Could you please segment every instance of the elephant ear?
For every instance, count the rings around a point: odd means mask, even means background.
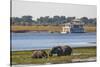
[[[58,50],[62,50],[62,47],[60,46],[59,45]]]
[[[59,51],[63,53],[63,49],[60,45],[58,48]]]

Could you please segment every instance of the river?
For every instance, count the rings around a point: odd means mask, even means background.
[[[96,33],[71,33],[67,34],[55,33],[48,33],[44,32],[38,33],[34,32],[36,33],[32,32],[27,32],[29,33],[12,33],[11,36],[11,45],[12,51],[24,50],[28,50],[39,49],[51,48],[55,46],[62,45],[68,45],[72,47],[81,47],[92,46],[96,46]]]

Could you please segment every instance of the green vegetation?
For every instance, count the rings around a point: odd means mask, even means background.
[[[12,30],[11,28],[12,32],[15,31],[15,32],[18,31],[24,31],[22,30],[31,31],[43,31],[54,32],[58,32],[62,31],[62,27],[60,26],[44,26],[40,25],[42,26],[12,26]]]
[[[33,59],[31,56],[33,51],[32,50],[26,51],[10,51],[12,52],[11,55],[11,62],[12,60],[11,64],[43,64],[50,63],[54,64],[59,63],[71,63],[73,59],[87,59],[92,57],[96,57],[96,47],[82,47],[78,48],[73,48],[73,52],[71,56],[62,56],[58,57],[58,56],[49,57],[46,59],[47,58],[37,59]],[[49,53],[50,49],[45,49],[46,52]]]
[[[29,15],[30,16],[22,16],[21,18],[17,17],[11,17],[11,23],[12,27],[11,25],[11,31],[13,32],[17,32],[21,31],[19,32],[23,31],[21,32],[26,31],[41,31],[56,32],[61,32],[62,30],[62,25],[63,27],[65,23],[71,23],[74,19],[78,19],[75,17],[71,17],[61,16],[52,16],[54,17],[46,16],[35,19],[37,20],[33,20],[34,18],[33,17]],[[86,24],[84,26],[85,31],[88,32],[96,32],[96,18],[81,17],[82,18],[78,18],[80,21],[80,23]]]
[[[54,25],[58,25],[66,23],[70,23],[73,19],[76,19],[76,17],[71,17],[61,16],[57,16],[57,15],[52,17],[48,16],[41,17],[36,19],[37,20],[33,20],[34,18],[32,16],[28,15],[29,16],[25,15],[27,16],[22,16],[21,18],[17,17],[11,17],[11,24],[14,25],[21,25],[25,26],[30,25],[28,26],[35,25],[47,25],[51,24]],[[80,22],[86,24],[91,24],[96,25],[96,18],[95,18],[82,17],[77,19],[80,19]]]
[[[11,31],[13,32],[20,31],[24,31],[22,30],[26,31],[24,30],[29,31],[42,31],[55,32],[61,32],[62,30],[62,26],[61,25],[57,26],[50,25],[46,26],[41,25],[37,26],[39,25],[27,26],[20,26],[16,25],[18,26],[14,25],[16,26],[11,26]],[[85,31],[88,32],[96,32],[96,26],[91,25],[93,26],[88,25],[85,25],[84,28]]]

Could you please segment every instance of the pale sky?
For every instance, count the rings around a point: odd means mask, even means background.
[[[72,4],[68,4],[64,3],[66,4],[60,3],[52,3],[46,2],[48,3],[44,2],[38,2],[30,1],[16,0],[12,0],[12,16],[15,17],[20,17],[26,15],[30,15],[34,17],[32,18],[36,18],[35,19],[41,16],[50,16],[51,17],[55,15],[62,16],[62,15],[67,17],[68,16],[72,17],[73,16],[80,18],[78,17],[85,17],[83,16],[90,18],[95,18],[96,17],[97,9],[95,5],[80,5]]]

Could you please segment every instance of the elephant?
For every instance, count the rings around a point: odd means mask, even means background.
[[[72,51],[72,48],[69,46],[55,46],[57,47],[53,47],[49,54],[49,56],[53,56],[55,54],[58,56],[62,56],[71,55]]]
[[[43,50],[35,50],[34,52],[33,50],[32,57],[33,58],[48,58],[48,54]]]

